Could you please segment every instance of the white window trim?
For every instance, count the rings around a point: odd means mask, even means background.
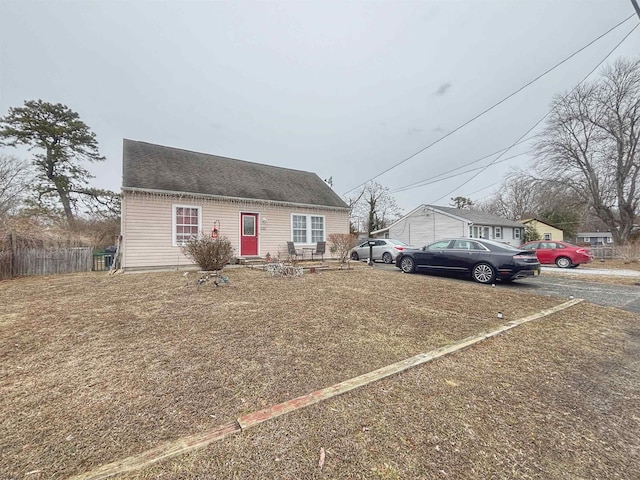
[[[513,230],[513,238],[516,239],[520,239],[521,237],[521,229],[517,227],[514,227]]]
[[[183,247],[183,244],[177,242],[177,222],[176,224],[177,211],[176,213],[177,208],[184,208],[197,209],[198,213],[198,232],[202,232],[202,207],[197,205],[176,204],[172,204],[172,246],[177,247]]]
[[[503,237],[503,231],[502,227],[498,226],[494,226],[494,239],[502,239]]]
[[[312,236],[312,226],[311,217],[318,217],[323,219],[323,224],[322,241],[326,241],[326,228],[327,230],[326,216],[319,214],[297,213],[292,213],[290,217],[290,237],[293,242],[294,240],[294,227],[293,229],[294,222],[293,220],[294,216],[302,216],[306,217],[306,233],[305,237],[307,241],[305,242],[294,242],[299,245],[305,244],[309,245],[316,242],[311,242]]]

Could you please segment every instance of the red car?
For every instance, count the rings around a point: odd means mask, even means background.
[[[555,264],[560,268],[575,268],[579,265],[593,261],[593,254],[589,248],[573,245],[565,242],[555,241],[533,241],[521,245],[520,248],[536,252],[538,259],[541,264]]]

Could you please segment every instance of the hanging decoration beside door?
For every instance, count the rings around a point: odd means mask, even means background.
[[[215,220],[213,226],[211,234],[212,239],[218,239],[219,237],[220,222],[219,220]]]

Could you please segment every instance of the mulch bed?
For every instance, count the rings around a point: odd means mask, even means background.
[[[199,431],[208,430],[243,415],[447,344],[563,302],[550,297],[524,297],[515,291],[465,281],[363,268],[307,274],[299,278],[274,278],[261,271],[244,268],[225,270],[230,285],[187,286],[182,272],[127,275],[81,274],[19,279],[0,283],[0,410],[0,478],[66,478]],[[637,317],[620,311],[581,304],[465,351],[232,436],[205,449],[152,466],[123,478],[363,478],[636,478],[639,455],[638,339],[640,332]],[[321,447],[327,454],[322,470],[318,465]]]

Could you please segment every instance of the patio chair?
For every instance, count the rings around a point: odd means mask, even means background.
[[[317,243],[315,252],[311,253],[312,261],[315,254],[316,255],[320,255],[321,257],[321,261],[323,261],[323,256],[326,250],[326,242],[324,241],[319,241]]]
[[[295,248],[294,242],[290,241],[287,242],[288,252],[290,258],[294,258],[297,260],[298,256],[303,258],[303,252],[298,252]]]

